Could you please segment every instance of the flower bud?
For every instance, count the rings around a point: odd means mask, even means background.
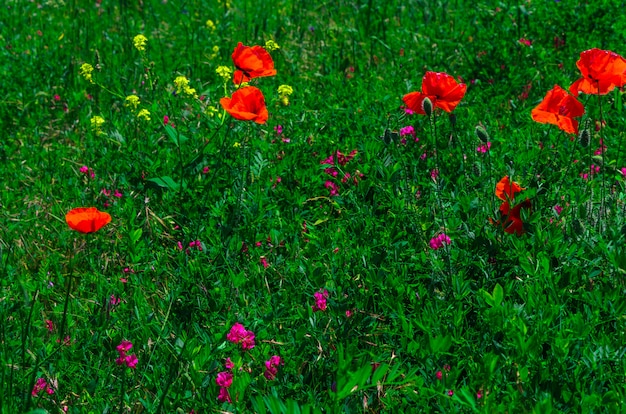
[[[479,125],[475,127],[475,133],[478,138],[485,144],[490,141],[490,137],[485,128]]]
[[[426,115],[429,117],[432,115],[433,107],[432,101],[427,97],[422,101],[422,107]]]

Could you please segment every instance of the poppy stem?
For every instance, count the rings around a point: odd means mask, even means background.
[[[601,231],[601,222],[600,218],[604,215],[605,209],[606,180],[606,174],[605,151],[604,149],[605,147],[603,131],[603,121],[602,100],[600,94],[597,94],[598,98],[600,118],[600,125],[599,129],[600,135],[600,152],[602,164],[602,169],[601,167],[602,175],[600,209],[597,222],[598,224],[598,230]]]

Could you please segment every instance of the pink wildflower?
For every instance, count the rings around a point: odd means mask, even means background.
[[[430,173],[431,178],[434,180],[438,179],[439,173],[438,169],[433,169]]]
[[[221,387],[219,391],[218,397],[218,401],[221,402],[227,402],[232,403],[232,400],[230,396],[227,388],[223,387]]]
[[[436,372],[436,378],[437,380],[441,380],[443,376],[442,371],[440,370]]]
[[[479,390],[476,395],[477,399],[481,399],[483,397],[482,390]]]
[[[445,233],[442,233],[437,236],[433,237],[429,242],[430,247],[434,250],[437,250],[443,248],[445,244],[449,245],[451,244],[451,240],[450,239]]]
[[[560,215],[563,209],[564,208],[558,205],[558,204],[553,207],[553,208],[556,214],[559,215]]]
[[[132,369],[135,369],[138,362],[138,359],[135,354],[130,354],[132,355],[127,355],[125,358],[125,362],[126,366]]]
[[[264,373],[265,378],[269,380],[274,380],[277,374],[279,365],[285,365],[280,356],[273,355],[270,359],[265,362],[266,369]]]
[[[246,330],[240,323],[235,323],[227,335],[227,340],[234,343],[241,343],[244,350],[250,349],[254,348],[255,344],[254,340],[256,335],[251,331]]]
[[[320,311],[325,311],[327,308],[327,300],[326,300],[329,296],[329,292],[325,289],[314,293],[315,303],[312,307],[313,312]]]
[[[228,388],[232,385],[233,379],[233,374],[229,372],[225,371],[223,372],[219,372],[217,375],[216,381],[217,385],[221,387]]]
[[[626,167],[622,167],[624,168],[621,168],[619,172],[625,177],[626,177]]]
[[[339,194],[338,190],[339,190],[337,185],[334,182],[327,180],[324,185],[325,187],[326,188],[330,190],[329,196],[336,196]]]
[[[164,114],[163,121],[164,125],[168,125],[169,123],[169,116],[165,115]]]
[[[78,170],[82,173],[86,175],[89,175],[92,179],[95,178],[95,173],[92,169],[87,166],[83,166]]]
[[[52,333],[54,330],[54,323],[50,320],[46,320],[45,323],[46,323],[46,327],[48,331],[48,332]]]
[[[37,396],[40,392],[45,390],[46,393],[50,395],[54,394],[54,390],[48,385],[47,381],[43,378],[38,378],[35,383],[33,389],[31,393],[32,396]]]
[[[349,310],[348,311],[347,309],[345,313],[347,318],[349,318],[353,316],[353,311]]]
[[[283,131],[283,129],[282,125],[278,125],[274,127],[274,129],[277,135],[281,135]]]
[[[522,38],[518,40],[519,43],[526,46],[530,46],[532,45],[532,41],[525,38]]]
[[[260,258],[260,262],[264,268],[270,267],[269,266],[269,265],[265,256],[261,256]]]
[[[449,390],[447,394],[449,395],[447,396],[453,396],[454,394],[453,390]]]
[[[485,145],[481,145],[475,149],[479,153],[486,153],[490,150],[491,144],[491,142],[487,142]]]
[[[118,190],[116,189],[113,195],[115,197],[120,198],[122,197],[122,193]]]
[[[225,365],[226,369],[232,370],[234,368],[234,364],[231,360],[229,356],[227,359],[226,357]]]

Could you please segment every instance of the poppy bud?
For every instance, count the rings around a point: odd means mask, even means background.
[[[432,101],[427,97],[423,99],[422,106],[425,114],[429,117],[432,115],[433,107]]]
[[[490,137],[485,128],[479,125],[475,129],[475,133],[478,138],[485,144],[490,141]]]

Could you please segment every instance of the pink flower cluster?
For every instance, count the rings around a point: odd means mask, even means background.
[[[78,170],[82,173],[89,176],[93,179],[95,178],[95,173],[92,169],[87,166],[83,166]]]
[[[34,396],[38,395],[41,391],[45,391],[48,395],[50,395],[54,394],[54,389],[50,387],[46,380],[41,377],[36,380],[31,395]]]
[[[598,174],[600,171],[600,166],[597,166],[593,164],[590,166],[589,173],[585,173],[585,172],[579,174],[584,180],[588,180],[590,178],[595,174]]]
[[[229,342],[236,343],[241,343],[242,349],[247,350],[255,348],[255,334],[251,331],[246,330],[243,325],[239,323],[235,323],[229,332],[226,337]]]
[[[479,153],[486,153],[490,150],[491,144],[491,142],[487,142],[485,145],[481,145],[475,149]]]
[[[265,362],[266,369],[264,373],[265,378],[269,380],[274,380],[277,374],[279,365],[284,365],[284,362],[280,356],[273,355],[270,359]]]
[[[442,233],[432,238],[429,243],[430,247],[434,250],[437,250],[443,248],[445,244],[449,245],[451,244],[451,240],[450,239],[445,233]]]
[[[233,402],[229,394],[228,389],[232,384],[233,380],[233,373],[226,371],[217,373],[216,382],[220,388],[218,396],[218,401],[223,402]]]
[[[131,349],[133,345],[130,341],[123,340],[116,348],[118,352],[119,356],[115,361],[117,365],[125,365],[130,368],[136,368],[138,360],[135,354],[127,355],[127,352]]]
[[[118,198],[120,198],[124,195],[117,189],[116,188],[112,195],[112,190],[109,190],[105,188],[104,187],[101,191],[102,194],[107,198],[104,202],[104,207],[109,207],[110,205],[109,200],[111,196]]]
[[[324,169],[325,173],[335,178],[339,175],[339,171],[336,169],[336,165],[343,167],[355,157],[358,152],[356,149],[351,151],[347,156],[339,151],[338,151],[320,162],[321,165],[332,165]],[[355,185],[358,184],[358,180],[365,176],[357,170],[353,174],[345,173],[341,181],[342,183],[346,183],[350,178]],[[325,188],[329,189],[329,196],[335,196],[339,194],[339,187],[333,181],[327,180],[324,184]]]
[[[401,141],[400,141],[402,145],[406,145],[407,141],[407,136],[411,136],[414,140],[414,142],[419,142],[419,138],[416,137],[416,133],[414,127],[410,125],[409,125],[400,129],[399,133],[401,137]]]
[[[327,308],[327,298],[329,297],[329,293],[325,288],[323,291],[321,290],[315,293],[314,294],[315,301],[315,305],[312,305],[312,308],[313,312],[320,311],[325,311]]]

